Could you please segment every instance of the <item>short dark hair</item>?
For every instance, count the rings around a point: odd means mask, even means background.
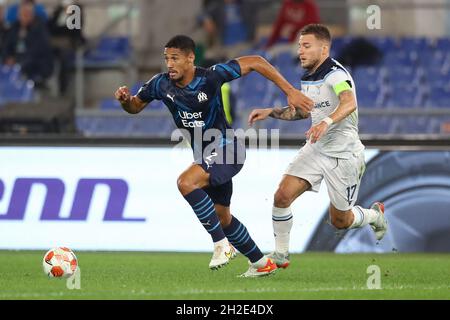
[[[331,43],[331,35],[329,30],[325,25],[319,24],[309,24],[307,25],[301,29],[300,33],[301,35],[312,34],[318,39],[321,40],[325,40]]]
[[[189,52],[195,53],[195,43],[190,37],[183,35],[177,35],[175,36],[169,40],[165,46],[167,48],[177,48],[187,53],[191,53]]]

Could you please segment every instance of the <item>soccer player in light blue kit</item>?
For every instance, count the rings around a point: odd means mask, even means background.
[[[343,66],[329,57],[331,42],[330,32],[324,25],[312,24],[304,27],[300,33],[298,54],[303,68],[307,71],[301,79],[301,90],[316,103],[310,114],[299,109],[278,108],[254,109],[249,116],[249,124],[270,117],[283,120],[298,120],[312,117],[312,126],[306,133],[307,141],[288,167],[275,194],[272,216],[275,239],[275,251],[268,256],[273,258],[278,267],[286,268],[290,262],[288,258],[289,236],[293,221],[293,217],[290,206],[295,199],[308,190],[318,192],[323,179],[326,183],[331,204],[329,211],[332,224],[339,229],[360,228],[369,224],[374,232],[377,240],[382,239],[387,230],[387,222],[384,216],[384,203],[375,202],[369,209],[355,205],[362,176],[365,170],[364,147],[358,136],[358,116],[355,85],[351,76]]]
[[[177,127],[188,131],[194,153],[194,163],[180,175],[177,182],[179,190],[191,207],[206,230],[211,236],[214,243],[214,253],[209,265],[210,269],[216,269],[228,263],[235,254],[234,247],[250,260],[250,267],[242,276],[255,277],[266,275],[275,271],[277,267],[273,260],[264,256],[249,234],[246,228],[229,210],[232,191],[232,177],[242,169],[244,159],[237,159],[240,155],[245,154],[245,146],[233,136],[228,135],[230,127],[225,118],[220,89],[223,84],[255,71],[272,81],[286,94],[291,108],[301,107],[304,112],[309,112],[313,105],[312,101],[286,81],[276,69],[260,56],[247,56],[234,59],[224,63],[215,65],[208,69],[194,66],[195,42],[188,37],[180,35],[171,39],[165,46],[164,55],[168,72],[157,74],[144,85],[135,96],[131,96],[127,87],[121,87],[114,93],[124,109],[130,113],[138,113],[150,102],[155,99],[163,101],[170,111]],[[212,129],[220,133],[214,153],[208,147],[210,142],[206,139],[197,140],[199,130],[203,134]],[[232,153],[230,158],[229,149]]]

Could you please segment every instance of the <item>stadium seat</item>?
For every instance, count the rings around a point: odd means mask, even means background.
[[[427,70],[430,69],[448,69],[450,66],[450,58],[449,51],[439,50],[426,50],[418,52],[418,60],[421,66]]]
[[[289,51],[285,51],[281,52],[274,58],[274,62],[275,66],[276,66],[283,69],[291,67],[295,67],[298,63],[298,59],[296,55],[290,50]]]
[[[399,48],[398,47],[398,46],[393,38],[389,37],[368,37],[367,40],[377,47],[379,49],[384,53],[394,51]]]
[[[399,52],[388,52],[384,55],[383,60],[384,67],[385,66],[389,68],[401,65],[407,65],[414,66],[417,64],[418,58],[418,53],[415,51],[408,52],[403,51]]]
[[[401,65],[399,66],[393,67],[387,70],[387,79],[391,85],[393,84],[406,86],[407,85],[418,85],[423,76],[422,70],[414,67]]]
[[[280,66],[280,72],[286,79],[287,80],[296,87],[298,88],[299,87],[302,75],[304,72],[298,65],[292,64],[293,65],[285,66]]]
[[[344,46],[345,46],[351,42],[352,38],[353,37],[347,36],[345,37],[337,37],[333,38],[331,50],[332,54],[332,55],[330,56],[335,57],[340,53]]]
[[[116,99],[112,98],[105,98],[107,99],[102,99],[100,103],[100,109],[103,110],[122,110],[122,108],[120,104]]]
[[[0,94],[3,98],[4,102],[29,102],[33,101],[34,97],[34,82],[30,80],[26,80],[24,81],[19,79],[14,81],[2,81],[0,84]]]
[[[416,86],[409,85],[402,83],[395,83],[389,86],[388,93],[386,99],[385,105],[390,108],[394,107],[395,108],[412,108],[420,106],[421,102],[421,95]]]
[[[0,68],[0,81],[8,81],[6,82],[19,80],[21,75],[21,69],[20,65],[17,64],[12,66],[5,65],[1,65]]]
[[[399,49],[406,52],[410,52],[414,51],[418,52],[428,50],[430,47],[430,42],[427,38],[423,37],[404,37],[400,39],[399,44]]]
[[[133,119],[132,125],[132,131],[131,135],[136,136],[141,136],[164,137],[170,137],[173,130],[177,129],[176,128],[171,117],[140,117]]]
[[[390,133],[391,125],[391,119],[386,116],[375,116],[377,117],[369,116],[365,116],[359,115],[359,132],[362,134],[386,134]]]
[[[438,50],[441,50],[445,52],[450,52],[450,37],[444,37],[442,38],[438,38],[436,42],[435,48]]]
[[[427,70],[426,79],[427,79],[427,83],[432,87],[442,87],[445,85],[450,83],[450,71],[441,69],[443,68],[431,68]]]
[[[356,84],[357,90],[357,99],[359,107],[368,108],[373,108],[377,107],[378,108],[383,107],[384,97],[384,92],[380,88],[375,85],[370,85],[366,87],[362,86],[358,87],[358,84]]]
[[[385,82],[386,76],[386,72],[385,68],[375,67],[358,67],[353,70],[352,76],[355,82],[357,88],[366,87],[376,85],[380,85]]]
[[[99,40],[96,47],[88,51],[85,56],[85,64],[88,66],[100,66],[105,63],[117,63],[130,58],[131,52],[131,45],[128,37],[104,37]]]
[[[449,108],[450,110],[450,84],[446,84],[448,85],[431,87],[430,92],[426,105],[430,107],[441,108]]]

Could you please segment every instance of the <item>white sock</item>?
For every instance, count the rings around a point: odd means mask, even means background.
[[[376,221],[378,217],[379,213],[376,210],[372,209],[366,209],[359,206],[355,206],[352,208],[352,212],[354,216],[354,219],[352,225],[347,229],[359,228],[372,223]]]
[[[290,231],[292,227],[293,223],[293,218],[290,207],[286,208],[278,208],[274,206],[272,210],[273,227],[275,239],[275,248],[277,252],[283,253],[287,253],[289,249]]]

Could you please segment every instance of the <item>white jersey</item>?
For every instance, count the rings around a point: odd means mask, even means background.
[[[312,125],[316,125],[335,111],[339,104],[339,100],[338,96],[340,92],[350,89],[356,97],[355,85],[352,78],[345,68],[334,59],[327,58],[313,74],[306,74],[302,77],[301,84],[301,91],[307,96],[313,100],[315,104],[311,113],[312,121]],[[356,109],[354,112],[339,122],[332,124],[326,134],[320,138],[317,142],[311,145],[314,149],[323,154],[331,157],[348,159],[353,154],[357,154],[365,149],[359,138],[358,131],[358,112]]]

